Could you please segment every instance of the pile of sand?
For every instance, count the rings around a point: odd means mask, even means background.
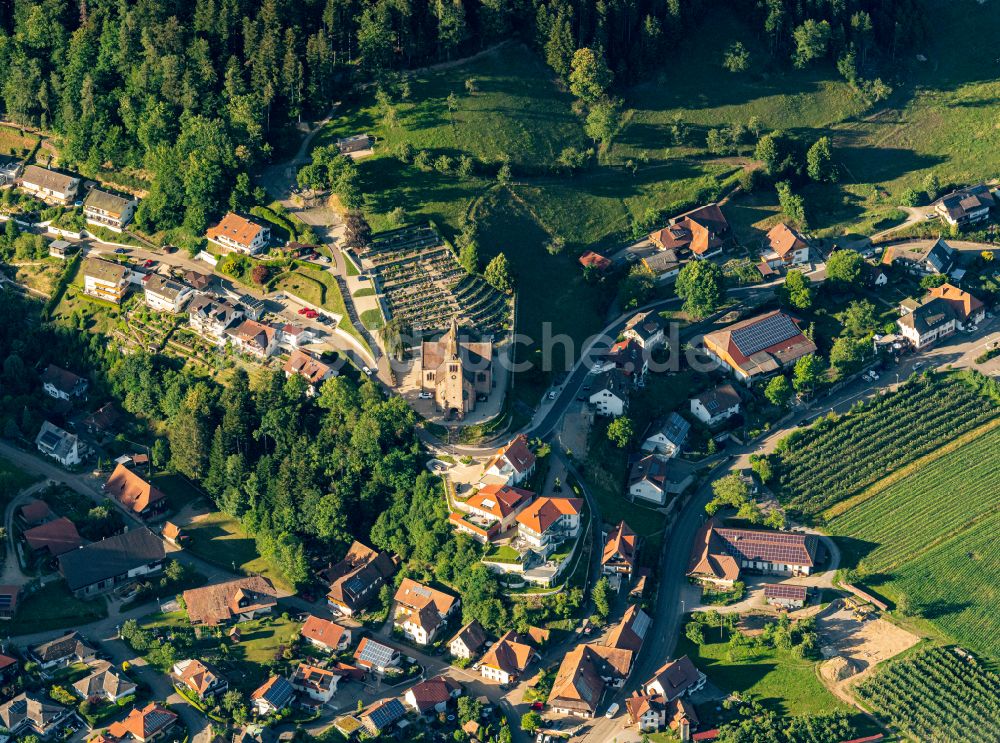
[[[858,664],[854,661],[848,658],[842,656],[838,656],[822,663],[820,667],[820,674],[827,680],[833,682],[843,681],[855,675],[861,670]]]

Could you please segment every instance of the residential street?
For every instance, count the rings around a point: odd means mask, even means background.
[[[657,573],[659,579],[656,608],[652,617],[653,621],[625,688],[605,699],[605,707],[614,702],[620,703],[652,675],[655,670],[672,657],[685,612],[691,609],[681,604],[682,591],[688,584],[686,576],[689,557],[696,531],[706,518],[704,507],[712,497],[711,482],[729,472],[749,468],[749,455],[753,453],[771,453],[779,441],[802,422],[830,412],[845,412],[858,402],[896,387],[917,370],[936,367],[968,368],[974,366],[974,358],[985,349],[1000,341],[1000,331],[993,331],[997,318],[991,318],[973,335],[961,333],[949,337],[926,352],[905,357],[897,368],[883,372],[879,381],[873,384],[862,380],[853,383],[831,399],[817,401],[813,406],[796,410],[783,428],[773,431],[766,437],[749,445],[729,450],[727,459],[717,466],[699,490],[689,497],[666,537],[664,550]],[[640,738],[620,729],[625,719],[621,712],[614,721],[600,718],[593,721],[583,739],[603,743],[615,738],[619,743]],[[831,567],[839,566],[839,550]]]

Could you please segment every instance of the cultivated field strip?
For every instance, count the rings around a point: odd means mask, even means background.
[[[890,571],[968,527],[970,523],[1000,508],[1000,429],[993,430],[949,455],[934,461],[832,521],[829,526],[833,533],[880,544],[861,562],[864,570],[870,573]]]
[[[879,714],[914,739],[929,742],[996,743],[1000,738],[1000,678],[972,660],[959,657],[953,649],[938,647],[880,668],[857,688],[859,696]]]
[[[1000,660],[1000,613],[996,610],[1000,602],[1000,586],[995,573],[1000,562],[1000,512],[994,512],[960,534],[927,551],[911,562],[895,570],[893,584],[906,595],[917,610],[947,634],[950,638],[968,648],[995,661]]]
[[[824,421],[805,431],[793,433],[776,458],[779,497],[784,504],[805,514],[815,514],[835,503],[854,495],[889,473],[930,452],[944,440],[956,437],[982,425],[997,415],[997,404],[960,379],[939,377],[914,381],[889,394],[880,397],[849,414],[832,421]]]

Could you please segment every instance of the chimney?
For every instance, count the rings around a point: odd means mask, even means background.
[[[678,730],[680,739],[683,743],[687,743],[691,740],[690,731],[690,723],[686,716],[679,721]]]

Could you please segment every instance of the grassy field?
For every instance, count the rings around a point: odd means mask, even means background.
[[[386,122],[372,95],[344,108],[341,116],[333,120],[316,142],[324,145],[339,137],[365,130],[378,138],[375,155],[360,162],[367,213],[376,231],[394,226],[387,214],[398,206],[412,223],[429,218],[453,233],[471,203],[486,192],[501,161],[509,160],[515,173],[513,190],[530,205],[542,231],[564,237],[573,253],[590,244],[614,242],[630,230],[631,221],[650,210],[690,204],[704,193],[717,191],[720,177],[732,173],[737,167],[696,157],[644,164],[635,173],[620,162],[592,167],[575,176],[554,174],[552,168],[564,147],[583,149],[592,146],[572,108],[572,97],[555,86],[551,72],[535,55],[519,45],[509,44],[494,52],[460,66],[414,76],[408,100],[395,100],[396,123]],[[469,155],[481,163],[473,174],[463,177],[454,172],[422,171],[391,156],[403,143],[436,157]],[[448,109],[447,98],[453,92],[458,99],[454,112]],[[465,82],[475,80],[476,92],[468,93]],[[518,234],[500,223],[501,235]]]
[[[300,298],[316,306],[323,306],[325,288],[320,282],[297,271],[281,274],[274,282],[274,289],[281,292],[285,292]]]
[[[86,601],[78,599],[71,595],[62,580],[50,583],[21,601],[16,617],[3,625],[5,632],[14,635],[39,632],[80,626],[106,617],[108,613],[104,597]]]
[[[7,126],[0,126],[0,153],[7,155],[20,155],[29,151],[33,148],[38,140],[38,137],[27,132],[22,133],[18,128]]]
[[[195,522],[182,526],[191,538],[184,549],[207,561],[229,570],[240,570],[246,573],[259,573],[270,579],[278,588],[291,589],[278,571],[258,554],[253,537],[247,534],[237,520],[220,512],[213,512]]]
[[[1000,592],[994,577],[986,566],[996,564],[1000,551],[1000,469],[995,458],[1000,442],[1000,429],[993,429],[950,453],[929,463],[829,522],[830,531],[837,536],[849,564],[857,564],[862,581],[938,631],[976,652],[1000,659],[995,639],[1000,630],[995,608]]]
[[[906,188],[921,190],[926,176],[933,171],[943,184],[964,184],[995,176],[1000,162],[994,142],[995,122],[992,108],[1000,94],[991,42],[1000,30],[1000,21],[989,5],[967,0],[928,0],[927,17],[935,19],[926,45],[899,58],[899,67],[890,76],[895,95],[874,110],[828,66],[808,71],[790,71],[770,64],[763,37],[731,14],[714,14],[707,20],[711,33],[687,33],[661,74],[626,93],[627,123],[611,153],[615,162],[644,155],[654,161],[675,158],[704,158],[703,137],[707,130],[757,118],[765,129],[784,129],[808,143],[824,135],[831,135],[843,177],[837,186],[810,186],[803,189],[813,231],[822,236],[883,229],[899,219],[895,211]],[[735,201],[737,236],[749,239],[757,236],[772,223],[778,206],[772,190]],[[751,53],[752,67],[748,73],[730,74],[720,67],[725,47],[735,38],[741,39]],[[681,147],[671,142],[670,128],[677,117],[692,128],[691,140]],[[918,52],[928,59],[922,63],[915,58]]]
[[[514,390],[515,396],[533,406],[549,383],[549,371],[564,371],[569,365],[558,344],[553,350],[551,361],[546,361],[542,353],[542,338],[568,335],[575,347],[572,360],[578,356],[585,339],[603,327],[605,310],[611,299],[608,287],[586,283],[575,258],[568,250],[554,256],[544,249],[548,234],[531,215],[521,201],[506,191],[492,194],[479,206],[484,214],[481,220],[481,250],[484,263],[501,251],[509,260],[517,282],[517,330],[532,340],[531,344],[518,344],[517,361],[531,361],[535,369],[518,374]]]
[[[9,264],[14,270],[14,280],[18,283],[47,295],[51,295],[63,271],[65,264],[59,259],[49,259],[37,260],[21,263],[13,263]]]
[[[762,648],[754,655],[736,660],[728,660],[728,642],[719,642],[719,629],[712,629],[707,632],[708,639],[716,641],[697,646],[682,636],[675,652],[675,656],[689,655],[695,665],[707,675],[711,683],[725,692],[736,692],[742,695],[751,695],[763,704],[784,715],[802,715],[827,713],[839,710],[849,712],[849,708],[830,693],[818,678],[815,661],[799,658],[790,651]]]

